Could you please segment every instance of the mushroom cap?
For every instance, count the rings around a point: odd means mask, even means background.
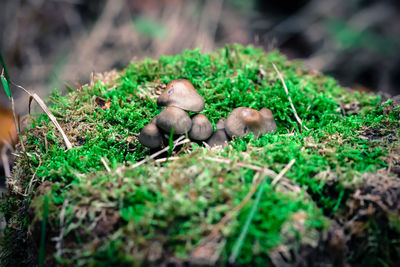
[[[177,79],[169,82],[166,87],[165,91],[158,97],[157,102],[158,106],[172,106],[180,108],[184,110],[198,112],[202,111],[204,108],[204,101],[202,97],[198,93],[190,81],[185,79]]]
[[[174,134],[183,134],[190,131],[192,122],[189,116],[185,111],[181,109],[176,107],[170,106],[161,111],[156,120],[156,124],[159,128],[168,133],[174,128]]]
[[[263,108],[259,111],[262,116],[263,116],[266,121],[267,127],[267,132],[276,132],[277,129],[276,122],[275,122],[273,114],[271,110],[267,108]]]
[[[239,137],[244,136],[252,132],[257,139],[260,134],[263,134],[267,132],[267,122],[260,112],[251,108],[245,107],[237,107],[230,113],[225,122],[225,130],[230,137],[234,136]]]
[[[225,118],[220,118],[216,125],[217,129],[217,130],[213,132],[213,133],[206,141],[207,144],[212,147],[217,146],[224,146],[228,144],[229,138],[226,133],[225,130]]]
[[[208,119],[204,114],[198,114],[192,117],[192,125],[191,129],[188,134],[191,139],[200,141],[205,140],[210,137],[213,132],[213,127],[209,120]]]
[[[214,132],[208,140],[207,138],[206,142],[208,145],[212,147],[217,146],[224,146],[228,144],[229,138],[226,133],[224,129],[219,129],[215,131]]]
[[[152,122],[148,124],[140,131],[138,139],[141,144],[149,148],[156,148],[161,147],[162,141],[162,137],[161,133],[155,123]]]
[[[225,129],[225,122],[226,118],[223,117],[219,119],[216,125],[217,130],[221,129]]]

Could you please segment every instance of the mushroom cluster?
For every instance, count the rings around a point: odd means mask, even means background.
[[[213,128],[212,125],[206,116],[202,114],[197,114],[191,117],[189,115],[186,111],[199,112],[204,109],[204,100],[198,93],[190,81],[183,79],[177,79],[169,82],[166,87],[164,92],[158,97],[157,102],[158,106],[166,106],[155,119],[142,129],[139,135],[139,142],[143,145],[149,148],[156,148],[161,147],[165,142],[165,138],[172,132],[177,135],[187,134],[191,140],[203,141],[209,138],[213,132]]]
[[[198,93],[190,81],[183,79],[169,81],[165,90],[156,101],[159,106],[167,106],[160,112],[161,113],[142,129],[139,135],[139,142],[143,145],[152,149],[162,147],[172,130],[175,135],[187,134],[191,140],[198,141],[204,141],[211,146],[225,145],[233,137],[242,137],[252,132],[257,139],[262,134],[276,131],[276,124],[271,110],[264,108],[258,111],[254,109],[246,107],[239,107],[234,109],[227,118],[221,118],[216,125],[217,129],[214,132],[212,125],[208,119],[204,114],[196,114],[190,117],[186,111],[199,112],[204,109],[204,100]]]
[[[248,135],[249,133],[253,133],[256,139],[262,134],[265,134],[269,132],[275,132],[277,128],[273,115],[271,110],[267,108],[263,108],[259,111],[248,107],[238,107],[231,112],[226,119],[222,118],[218,121],[217,125],[217,130],[213,134],[206,142],[211,146],[215,146],[220,145],[224,146],[231,138],[236,137],[240,137]]]

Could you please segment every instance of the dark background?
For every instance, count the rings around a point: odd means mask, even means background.
[[[200,47],[206,52],[233,42],[256,45],[268,50],[278,48],[290,58],[302,58],[307,66],[333,76],[344,85],[360,90],[382,91],[393,95],[400,93],[400,1],[396,0],[258,0],[158,0],[103,0],[95,1],[73,0],[0,0],[0,48],[6,60],[12,80],[45,97],[55,88],[62,89],[68,84],[74,86],[88,82],[91,71],[100,72],[114,68],[121,69],[133,58],[158,57],[163,54],[181,53],[182,49]],[[15,92],[18,113],[26,112],[27,96]],[[2,92],[0,102],[2,106],[10,105]]]

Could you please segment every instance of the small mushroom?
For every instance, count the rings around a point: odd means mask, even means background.
[[[176,107],[170,106],[161,111],[156,120],[156,125],[161,129],[167,133],[171,132],[174,128],[174,134],[183,134],[189,132],[191,128],[192,122],[189,116],[185,111],[181,109]]]
[[[259,111],[262,116],[263,116],[266,121],[267,128],[267,132],[276,132],[277,128],[276,122],[275,122],[273,114],[271,110],[267,108],[263,108]]]
[[[217,146],[224,146],[228,144],[229,139],[225,131],[225,125],[224,127],[225,122],[225,118],[221,118],[216,125],[217,129],[206,142],[208,145],[212,147]]]
[[[217,130],[221,130],[220,129],[224,130],[225,128],[225,122],[226,118],[222,117],[224,118],[220,118],[217,123],[216,126]]]
[[[152,120],[152,122],[148,124],[140,131],[138,139],[141,144],[151,149],[161,147],[162,143],[162,135],[155,123]]]
[[[233,137],[234,136],[239,137],[244,136],[252,132],[257,139],[260,134],[263,134],[267,132],[267,124],[266,119],[262,116],[260,112],[251,108],[245,107],[238,107],[231,112],[225,122],[225,129],[229,137]]]
[[[180,108],[184,110],[198,112],[202,111],[204,108],[204,101],[202,97],[198,93],[194,87],[191,82],[185,79],[177,79],[169,82],[166,87],[165,91],[158,97],[157,102],[158,106],[172,106]]]
[[[192,125],[191,129],[188,134],[191,139],[199,141],[205,140],[210,137],[213,132],[213,128],[212,125],[208,119],[204,114],[198,114],[192,117]]]

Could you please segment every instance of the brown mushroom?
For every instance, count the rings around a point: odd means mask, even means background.
[[[266,119],[262,116],[260,112],[251,108],[245,107],[238,107],[231,112],[225,122],[225,130],[230,137],[234,136],[239,137],[244,136],[252,132],[257,139],[260,134],[267,133],[267,124]]]
[[[216,129],[218,130],[223,129],[225,129],[225,124],[226,118],[223,117],[219,119],[216,125]]]
[[[276,122],[275,122],[273,114],[271,110],[267,108],[263,108],[259,111],[262,116],[263,116],[266,121],[267,128],[267,132],[276,132],[277,128]]]
[[[180,108],[184,110],[198,112],[202,111],[204,108],[204,101],[202,97],[198,93],[194,87],[191,82],[185,79],[177,79],[169,82],[166,87],[165,91],[161,94],[157,100],[157,104],[160,106],[172,106]]]
[[[224,146],[228,144],[229,139],[225,131],[225,118],[221,118],[216,125],[217,129],[206,142],[208,145],[212,147],[217,146]]]
[[[213,132],[213,128],[212,125],[208,119],[204,114],[198,114],[192,117],[192,125],[191,129],[188,134],[191,139],[199,141],[205,140],[210,137]]]
[[[161,147],[162,143],[162,135],[155,123],[152,120],[152,122],[148,124],[140,131],[138,139],[141,144],[151,149]]]
[[[174,134],[183,134],[189,132],[191,128],[192,122],[189,116],[185,111],[181,109],[176,107],[170,106],[161,111],[156,120],[156,125],[161,129],[167,133],[171,132],[174,128]]]

